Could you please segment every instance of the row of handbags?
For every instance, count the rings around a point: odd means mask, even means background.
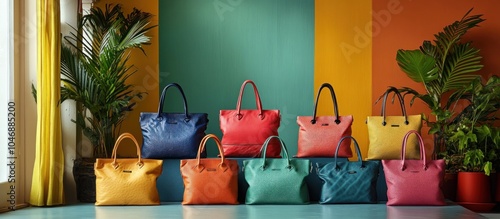
[[[277,136],[268,137],[262,146],[261,154],[262,158],[243,161],[244,165],[242,168],[245,175],[245,179],[249,185],[246,195],[245,204],[304,204],[309,202],[309,194],[305,179],[308,175],[310,165],[309,160],[290,159],[286,148],[282,140]],[[184,184],[184,194],[182,204],[186,205],[201,204],[238,204],[238,176],[239,168],[237,160],[225,159],[220,140],[214,134],[209,134],[205,136],[200,144],[198,155],[196,159],[185,159],[180,161],[180,170]],[[213,139],[217,144],[220,154],[220,158],[207,158],[201,159],[199,153],[205,146],[207,139]],[[284,158],[265,158],[272,139],[277,139],[280,144],[280,148],[284,155]]]
[[[418,131],[414,130],[409,130],[404,136],[398,159],[382,160],[383,169],[387,188],[388,206],[401,205],[433,205],[438,206],[446,204],[444,198],[441,187],[444,179],[444,173],[445,165],[444,160],[429,160],[424,156],[426,151],[423,140]],[[330,203],[376,203],[376,184],[380,162],[378,161],[362,161],[360,150],[356,140],[350,136],[346,136],[341,139],[339,143],[348,138],[352,138],[358,157],[358,162],[337,162],[336,155],[333,163],[329,163],[323,166],[317,165],[318,176],[324,181],[319,202],[323,204]],[[418,143],[421,156],[419,160],[408,160],[406,154],[409,144],[409,138],[413,133]]]
[[[160,204],[156,183],[157,178],[161,174],[162,160],[148,159],[142,158],[137,142],[131,134],[125,133],[117,139],[111,159],[98,159],[95,165],[96,183],[96,205],[155,205]],[[244,160],[242,169],[248,186],[245,199],[245,204],[305,204],[309,202],[309,194],[305,179],[309,174],[311,165],[309,159],[294,159],[289,157],[287,149],[283,141],[277,136],[269,136],[262,146],[261,159],[254,159]],[[220,141],[215,135],[210,134],[203,137],[198,148],[196,159],[184,159],[180,161],[180,169],[184,184],[185,190],[182,204],[238,204],[238,163],[234,160],[226,159]],[[444,160],[427,160],[425,156],[421,156],[419,160],[407,160],[405,156],[409,136],[413,133],[417,137],[421,154],[425,155],[425,149],[422,138],[417,131],[411,130],[405,134],[399,160],[382,160],[386,183],[388,188],[387,193],[388,200],[387,205],[445,205],[441,187],[444,175]],[[380,161],[363,161],[357,142],[354,138],[347,136],[339,140],[339,145],[336,149],[334,162],[323,165],[317,165],[318,175],[324,182],[319,203],[376,203],[375,183],[377,179]],[[132,139],[136,145],[139,158],[116,159],[116,151],[120,142],[126,138]],[[358,157],[358,162],[337,161],[337,157],[340,146],[345,139],[353,140]],[[201,158],[202,152],[205,148],[206,142],[210,139],[214,139],[220,152],[220,158]],[[279,140],[283,158],[268,158],[266,153],[271,140]]]
[[[166,86],[162,92],[157,113],[150,113],[142,112],[140,116],[140,122],[143,138],[142,152],[144,157],[158,159],[178,158],[180,159],[197,157],[198,146],[204,136],[208,123],[208,115],[205,113],[189,113],[187,101],[184,93],[181,87],[177,83],[173,83]],[[223,134],[222,142],[222,147],[226,156],[233,157],[253,157],[257,155],[263,143],[269,136],[278,135],[278,129],[280,125],[280,114],[279,110],[267,110],[263,109],[260,97],[254,81],[246,80],[242,85],[235,110],[221,110],[219,116],[221,129]],[[184,104],[184,113],[167,113],[163,112],[163,107],[167,90],[172,87],[178,88],[182,96]],[[241,105],[244,89],[247,84],[252,84],[256,100],[256,110],[247,110],[241,109]],[[278,142],[272,141],[266,154],[271,157],[279,157],[281,150]],[[202,150],[202,157],[206,156],[205,150]]]
[[[176,82],[166,86],[162,92],[157,113],[140,113],[140,124],[143,136],[142,155],[146,158],[160,159],[177,158],[193,158],[197,156],[198,146],[204,136],[208,123],[208,115],[204,113],[189,113],[186,97],[181,87]],[[220,123],[220,128],[223,134],[221,143],[224,154],[228,157],[254,157],[258,156],[261,146],[269,136],[278,136],[278,129],[280,125],[280,110],[267,110],[263,109],[259,93],[254,82],[250,80],[245,80],[241,87],[235,110],[221,110],[219,115]],[[338,157],[352,157],[352,152],[350,147],[351,141],[347,139],[339,144],[341,138],[352,135],[351,127],[353,122],[353,115],[340,116],[334,89],[330,84],[325,83],[319,88],[314,106],[313,116],[297,116],[297,124],[299,124],[297,157],[334,157],[333,152],[340,146]],[[399,155],[399,140],[410,130],[421,130],[421,115],[407,115],[402,96],[396,88],[389,88],[384,95],[381,116],[368,116],[367,121],[370,144],[367,160],[398,159]],[[184,113],[163,113],[163,107],[167,90],[172,87],[177,88],[182,96],[184,107]],[[334,110],[334,116],[316,116],[320,94],[325,87],[330,91]],[[399,100],[403,116],[386,116],[386,104],[388,96],[393,91]],[[256,101],[256,109],[248,110],[241,109],[242,97],[246,84],[252,85]],[[416,159],[420,157],[417,138],[410,138],[407,153],[408,159]],[[281,152],[279,141],[270,141],[266,156],[271,157],[279,157]],[[202,149],[201,156],[206,158],[206,152]]]

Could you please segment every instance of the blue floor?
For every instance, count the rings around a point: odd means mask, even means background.
[[[486,215],[486,217],[454,204],[438,207],[407,207],[403,206],[393,207],[382,204],[358,205],[321,205],[317,204],[303,205],[236,205],[232,206],[226,205],[211,206],[207,205],[195,206],[183,206],[178,203],[163,203],[159,206],[99,206],[97,207],[92,204],[82,204],[54,207],[31,207],[6,213],[0,214],[0,218],[39,219],[43,218],[52,219],[68,219],[93,218],[106,219],[110,218],[125,219],[178,218],[191,219],[197,218],[212,219],[246,218],[253,219],[264,219],[268,218],[275,219],[292,219],[296,218],[305,219],[309,218],[314,219],[321,219],[346,218],[350,219],[365,218],[383,218],[398,219],[402,218],[423,219],[445,218],[456,219],[493,218],[498,218],[498,215]]]

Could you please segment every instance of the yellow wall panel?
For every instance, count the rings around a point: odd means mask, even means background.
[[[134,85],[136,90],[147,93],[143,98],[136,100],[137,104],[133,111],[128,114],[126,119],[122,124],[120,132],[130,132],[136,137],[140,145],[142,145],[142,134],[140,129],[139,120],[140,112],[156,112],[158,107],[159,93],[159,44],[158,27],[150,30],[147,35],[151,37],[150,45],[143,46],[146,56],[138,49],[133,50],[130,56],[130,63],[134,65],[133,70],[137,71],[133,76],[128,79],[128,82]],[[132,0],[102,0],[95,3],[94,7],[104,8],[106,4],[121,4],[125,13],[131,12],[134,7],[142,11],[154,14],[150,25],[158,25],[158,0],[143,0],[139,2]],[[136,151],[135,147],[130,141],[124,141],[118,152],[118,156],[136,156]]]
[[[368,135],[365,121],[367,116],[372,114],[372,66],[372,44],[371,31],[372,21],[371,17],[372,5],[371,0],[348,1],[344,0],[333,1],[329,0],[316,0],[315,10],[315,95],[320,85],[325,82],[331,83],[335,90],[339,107],[340,115],[354,115],[353,134],[359,144],[363,155],[366,156],[368,147]],[[333,108],[330,98],[325,91],[320,100],[318,115],[333,115]]]

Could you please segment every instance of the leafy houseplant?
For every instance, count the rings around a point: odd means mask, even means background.
[[[125,119],[127,112],[131,111],[135,105],[134,98],[142,98],[143,93],[134,91],[133,85],[125,83],[127,79],[136,72],[129,63],[130,54],[129,50],[135,48],[142,49],[142,45],[148,44],[150,39],[145,33],[155,26],[148,26],[152,15],[134,8],[130,14],[125,15],[120,5],[106,5],[105,10],[98,8],[92,8],[89,14],[82,17],[77,27],[65,40],[62,45],[61,58],[61,72],[62,76],[61,96],[62,100],[74,100],[77,104],[77,115],[74,121],[94,147],[93,153],[95,157],[110,157],[117,133],[123,120]]]
[[[498,163],[500,144],[500,128],[495,126],[495,122],[500,119],[495,115],[499,112],[500,106],[500,78],[496,76],[492,76],[484,85],[479,78],[473,81],[467,88],[463,90],[463,94],[457,94],[468,101],[469,105],[455,118],[456,123],[450,125],[446,131],[445,135],[449,137],[447,151],[459,160],[462,160],[461,171],[474,172],[484,172],[488,176],[494,169],[493,163]]]
[[[479,23],[483,22],[482,15],[469,15],[471,8],[460,20],[456,21],[451,24],[444,27],[443,31],[437,33],[433,42],[425,40],[418,50],[405,50],[401,49],[397,51],[396,61],[403,72],[414,81],[422,84],[425,89],[425,93],[421,93],[409,87],[404,87],[399,90],[406,95],[412,95],[411,104],[418,98],[423,101],[429,108],[435,117],[434,122],[423,114],[423,118],[430,127],[429,134],[434,134],[435,156],[445,151],[447,140],[445,134],[447,127],[457,122],[452,119],[458,113],[455,107],[456,103],[462,96],[457,94],[447,96],[451,93],[460,93],[478,77],[477,73],[483,66],[480,62],[482,58],[479,53],[479,49],[473,47],[470,42],[462,43],[461,39],[471,28],[477,27]]]
[[[483,85],[481,77],[477,72],[482,69],[481,60],[479,49],[473,47],[471,42],[462,42],[462,37],[472,28],[483,22],[482,15],[469,15],[471,9],[459,20],[444,27],[443,31],[437,33],[433,42],[424,41],[418,50],[401,50],[397,52],[396,60],[403,72],[414,81],[422,84],[425,89],[425,94],[408,87],[404,87],[399,90],[405,94],[412,96],[411,105],[416,98],[421,100],[429,107],[436,120],[430,119],[423,114],[423,118],[430,128],[429,133],[434,135],[434,155],[446,160],[446,171],[443,189],[446,198],[460,202],[483,203],[491,202],[491,190],[489,175],[499,164],[499,128],[494,125],[500,102],[499,88],[500,83],[498,77],[494,76],[490,78]],[[466,105],[463,109],[457,106],[464,101]]]

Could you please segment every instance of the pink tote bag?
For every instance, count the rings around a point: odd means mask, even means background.
[[[416,130],[411,130],[404,136],[401,155],[401,160],[382,160],[383,168],[385,175],[387,187],[388,206],[402,205],[411,206],[415,205],[422,206],[433,206],[446,205],[441,188],[442,183],[444,178],[445,164],[444,160],[433,160],[427,161],[425,154],[425,150],[424,143],[420,134]],[[405,155],[408,137],[412,134],[417,135],[420,148],[420,160],[405,160]]]

